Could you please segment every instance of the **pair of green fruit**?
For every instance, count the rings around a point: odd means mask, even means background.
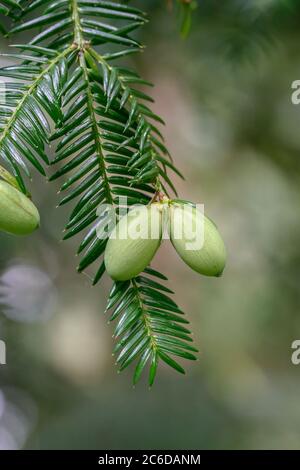
[[[221,276],[226,262],[226,251],[224,243],[215,224],[198,210],[196,206],[187,201],[175,200],[159,203],[155,203],[130,210],[127,215],[123,216],[110,235],[106,248],[104,260],[107,272],[114,280],[123,281],[133,278],[139,274],[149,265],[161,244],[165,226],[167,225],[170,240],[179,255],[186,264],[198,273],[209,276]]]
[[[224,270],[226,259],[226,250],[222,239],[214,223],[198,211],[196,207],[186,201],[175,200],[159,203],[155,203],[130,210],[127,215],[123,216],[110,235],[105,252],[105,263],[107,272],[114,280],[123,281],[133,278],[139,274],[149,265],[161,244],[165,225],[168,225],[170,239],[177,252],[186,264],[199,273],[209,276],[220,276]],[[40,226],[40,218],[38,210],[28,197],[9,182],[0,179],[0,230],[17,235],[26,235],[31,233]]]

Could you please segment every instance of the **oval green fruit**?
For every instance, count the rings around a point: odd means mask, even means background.
[[[0,230],[17,235],[26,235],[31,233],[40,226],[40,218],[38,210],[28,197],[11,185],[4,181],[0,181]]]
[[[169,224],[170,238],[173,245],[179,255],[185,263],[195,271],[206,276],[221,276],[223,272],[226,262],[226,251],[224,243],[215,224],[194,206],[182,203],[178,204],[175,203],[170,205],[170,220]]]
[[[123,216],[112,232],[110,236],[106,247],[104,259],[107,272],[114,280],[121,281],[128,280],[136,276],[146,268],[154,256],[161,243],[163,227],[163,216],[164,210],[162,204],[155,203],[147,206],[139,206],[130,210],[127,215]]]

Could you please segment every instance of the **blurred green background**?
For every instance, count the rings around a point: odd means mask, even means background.
[[[181,197],[205,204],[206,213],[216,221],[227,245],[228,264],[222,279],[212,279],[199,276],[182,263],[168,243],[164,243],[154,263],[169,277],[179,305],[187,312],[200,354],[197,363],[186,364],[187,376],[181,376],[168,368],[161,367],[154,388],[149,391],[145,381],[133,389],[131,384],[132,370],[117,374],[112,355],[112,325],[108,325],[104,309],[110,282],[106,277],[101,286],[91,288],[88,277],[76,274],[75,248],[78,240],[60,243],[61,235],[69,208],[56,209],[58,188],[35,175],[31,189],[42,216],[42,229],[31,237],[19,239],[0,234],[0,297],[1,301],[0,338],[7,344],[7,366],[0,366],[0,448],[55,449],[225,449],[300,448],[300,368],[291,363],[291,343],[300,337],[300,107],[291,103],[292,82],[300,78],[300,2],[291,0],[199,0],[189,37],[183,41],[180,37],[176,11],[170,12],[163,0],[135,1],[149,13],[151,20],[138,37],[148,46],[143,54],[132,60],[144,77],[154,82],[155,109],[166,121],[165,136],[175,162],[187,177],[185,182],[175,180]],[[1,51],[6,52],[9,42],[1,38]]]

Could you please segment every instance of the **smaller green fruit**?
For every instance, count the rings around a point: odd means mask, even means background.
[[[26,235],[31,233],[39,227],[40,222],[40,218],[38,210],[28,197],[11,185],[4,181],[0,181],[0,230],[6,232],[16,235]]]
[[[107,243],[105,253],[104,259],[107,272],[114,280],[121,281],[132,279],[145,269],[150,263],[161,243],[163,226],[163,205],[155,203],[147,206],[139,206],[129,211],[127,215],[123,216],[112,232]]]
[[[15,177],[10,174],[5,168],[0,165],[0,181],[4,180],[5,181],[17,189],[20,190],[19,184],[18,183]]]
[[[226,251],[225,246],[216,226],[210,219],[206,217],[194,206],[190,203],[180,202],[170,205],[170,221],[169,225],[170,237],[172,243],[177,252],[184,262],[195,271],[206,276],[221,276],[225,266],[226,260]]]

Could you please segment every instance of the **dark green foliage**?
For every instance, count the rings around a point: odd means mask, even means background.
[[[192,339],[186,324],[190,323],[184,318],[183,313],[169,295],[173,293],[163,284],[151,278],[166,279],[162,274],[152,269],[148,268],[145,273],[130,281],[115,283],[111,291],[108,301],[107,309],[112,310],[110,321],[118,320],[114,335],[117,340],[114,352],[117,356],[116,362],[121,372],[136,359],[136,366],[133,381],[137,383],[146,365],[150,363],[149,376],[149,385],[153,384],[159,360],[161,360],[179,372],[184,373],[184,369],[169,355],[191,360],[195,360],[197,349],[191,345]]]
[[[23,178],[23,173],[30,177],[30,171],[28,167],[28,161],[42,174],[46,175],[42,163],[49,163],[45,148],[49,138],[50,128],[46,114],[59,126],[62,116],[59,93],[67,78],[67,60],[70,50],[60,53],[50,50],[31,47],[29,51],[26,45],[24,46],[18,46],[22,53],[16,54],[5,54],[12,58],[24,60],[21,64],[0,68],[0,76],[10,79],[0,91],[0,126],[1,130],[0,141],[0,158],[9,163],[10,167],[22,190],[27,192]]]
[[[147,21],[146,14],[132,6],[109,1],[69,0],[21,0],[13,28],[10,32],[14,36],[21,32],[33,30],[29,44],[16,46],[18,52],[9,56],[19,64],[0,69],[0,75],[10,79],[6,92],[6,101],[1,107],[0,157],[8,164],[24,192],[26,187],[23,175],[30,176],[29,162],[41,173],[45,175],[44,164],[50,163],[53,168],[50,180],[62,179],[60,205],[73,203],[64,238],[83,235],[78,250],[81,257],[77,271],[83,272],[95,262],[96,267],[93,283],[97,283],[105,272],[103,257],[108,235],[100,240],[96,231],[106,224],[107,215],[104,204],[112,204],[119,213],[120,197],[127,196],[129,205],[139,203],[148,204],[158,192],[177,193],[168,171],[181,175],[173,164],[158,127],[164,122],[149,106],[153,100],[146,90],[151,85],[136,72],[123,65],[118,67],[116,60],[139,51],[144,47],[130,34]],[[109,298],[108,309],[114,308],[110,320],[118,319],[115,335],[118,340],[116,349],[120,371],[136,360],[137,364],[134,379],[136,383],[146,365],[150,363],[149,384],[153,383],[159,359],[180,372],[182,368],[171,356],[194,360],[195,349],[190,344],[191,338],[181,311],[169,296],[171,290],[152,278],[165,279],[163,275],[149,268],[146,274],[126,283],[118,283],[114,285]],[[47,145],[55,141],[56,156],[48,163]]]
[[[189,35],[191,28],[193,11],[197,8],[197,1],[193,0],[177,0],[178,16],[179,16],[180,26],[180,33],[182,38],[186,38]]]
[[[5,17],[9,18],[12,21],[16,19],[20,14],[22,11],[22,9],[20,5],[21,1],[19,0],[1,0],[0,7],[0,32],[3,36],[7,34],[7,29],[4,25],[1,18]]]

